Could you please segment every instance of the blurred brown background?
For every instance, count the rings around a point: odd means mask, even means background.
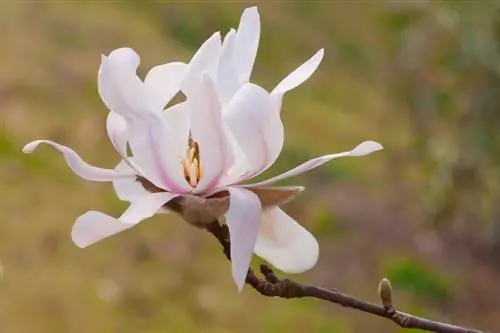
[[[308,190],[284,209],[319,237],[322,251],[317,267],[296,279],[333,287],[377,302],[376,285],[384,275],[394,283],[396,304],[400,309],[436,319],[494,331],[500,329],[500,166],[500,1],[393,1],[262,1],[259,5],[262,23],[261,45],[252,80],[269,89],[321,47],[325,47],[325,60],[310,80],[286,96],[282,115],[287,133],[286,148],[278,163],[265,176],[273,175],[316,155],[347,150],[367,138],[383,143],[386,150],[367,157],[335,161],[287,183],[307,185]],[[58,153],[46,147],[29,156],[22,155],[21,146],[36,138],[50,138],[72,147],[91,163],[113,168],[119,159],[106,137],[104,122],[108,112],[97,95],[96,76],[101,54],[123,46],[133,47],[142,57],[141,74],[156,64],[177,60],[185,61],[212,32],[236,27],[242,10],[253,3],[230,1],[207,2],[69,1],[0,1],[0,329],[1,333],[178,332],[398,332],[391,322],[312,300],[277,300],[264,298],[247,288],[239,295],[230,277],[229,266],[213,238],[173,217],[157,216],[136,228],[84,250],[77,249],[68,237],[75,217],[92,208],[117,216],[127,207],[115,197],[111,185],[86,182],[73,175]]]

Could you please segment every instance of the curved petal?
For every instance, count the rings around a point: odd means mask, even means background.
[[[172,180],[173,177],[182,177],[178,160],[178,156],[182,154],[187,144],[187,138],[189,134],[189,122],[187,110],[185,110],[186,103],[180,103],[172,107],[162,114],[165,122],[173,126],[169,126],[170,130],[161,130],[162,126],[158,124],[152,129],[146,125],[127,123],[126,119],[117,113],[110,111],[107,120],[107,132],[113,145],[122,158],[122,161],[128,165],[128,170],[133,171],[138,175],[145,177],[157,186],[171,191],[175,190],[183,192],[187,192],[190,188],[185,185],[185,181],[177,178],[177,181]],[[160,138],[163,136],[168,138],[163,142],[170,149],[164,149],[163,153],[157,153],[155,149],[158,143],[153,136],[151,142],[147,142],[149,132],[155,132]],[[129,142],[135,152],[135,157],[127,157],[127,142]],[[135,182],[135,178],[123,182],[126,184]],[[163,168],[170,168],[171,172],[166,172]],[[135,126],[135,130],[128,129]],[[162,142],[159,142],[161,148]],[[166,134],[165,131],[171,132]],[[135,133],[135,137],[131,136]]]
[[[239,144],[236,140],[228,125],[224,121],[223,125],[223,129],[226,137],[228,141],[227,150],[228,148],[228,165],[224,174],[219,181],[219,185],[223,186],[237,183],[239,180],[244,178],[249,172],[248,167],[250,164],[247,157]]]
[[[200,163],[203,169],[203,175],[198,185],[195,190],[195,193],[202,193],[212,190],[217,184],[227,167],[229,160],[228,155],[227,143],[222,126],[221,115],[221,107],[219,103],[215,86],[209,75],[204,75],[202,79],[202,83],[198,92],[197,96],[192,98],[189,110],[191,133],[194,140],[198,142],[200,153]]]
[[[300,273],[310,269],[316,264],[319,254],[319,245],[313,235],[280,209],[276,207],[262,212],[258,238],[255,246],[254,253],[267,261],[277,268],[288,273]]]
[[[109,109],[131,119],[141,119],[147,121],[156,120],[155,116],[158,111],[155,107],[153,97],[146,89],[143,83],[136,74],[137,65],[139,64],[139,57],[132,49],[120,49],[120,52],[115,51],[111,53],[109,57],[102,55],[101,64],[98,74],[98,90],[102,100]]]
[[[356,156],[362,156],[367,155],[373,152],[383,149],[382,145],[376,142],[372,141],[365,141],[360,144],[350,151],[341,153],[326,155],[312,159],[290,170],[279,175],[258,183],[252,184],[248,186],[258,186],[269,185],[290,177],[292,177],[310,170],[320,166],[325,163],[333,159],[341,157]]]
[[[255,61],[259,43],[260,35],[260,16],[257,7],[253,6],[244,10],[241,17],[239,26],[236,34],[234,50],[234,63],[236,70],[239,75],[240,80],[245,82],[249,80],[253,67]]]
[[[222,105],[227,104],[231,98],[241,86],[243,82],[239,78],[234,65],[233,66],[234,58],[235,30],[231,29],[227,35],[225,36],[217,69],[216,80],[218,92]]]
[[[188,96],[192,94],[196,94],[197,87],[200,83],[201,74],[208,73],[213,77],[218,58],[219,58],[222,46],[220,32],[216,32],[201,46],[192,58],[188,66],[188,72],[181,87],[183,92]]]
[[[57,150],[62,153],[68,165],[73,171],[77,175],[84,179],[92,181],[110,181],[115,179],[119,179],[135,177],[135,173],[127,172],[122,173],[114,170],[95,167],[88,164],[73,150],[67,147],[48,140],[38,140],[27,144],[23,149],[23,153],[31,153],[42,143],[48,144]]]
[[[168,102],[180,91],[181,84],[187,74],[188,68],[187,64],[180,62],[173,62],[154,67],[149,71],[144,81],[146,88],[155,98],[154,109],[163,109]]]
[[[134,171],[136,175],[140,175],[144,177],[147,177],[144,170],[131,158],[127,156],[127,145],[130,133],[128,127],[126,119],[119,114],[112,111],[110,111],[107,118],[106,129],[111,142],[115,149],[121,157],[124,163],[128,164],[130,172]]]
[[[95,211],[90,211],[80,216],[76,221],[72,229],[71,236],[73,241],[78,247],[83,248],[93,244],[97,242],[134,226],[143,220],[152,216],[160,210],[163,205],[178,195],[164,192],[150,194],[133,202],[125,212],[117,219],[103,213]]]
[[[127,153],[127,123],[124,117],[117,113],[110,110],[106,122],[106,128],[108,136],[115,149],[122,158],[126,157]]]
[[[230,195],[230,202],[229,209],[226,215],[226,219],[230,234],[231,250],[232,274],[237,286],[238,290],[241,291],[245,282],[248,270],[250,266],[252,255],[258,235],[261,207],[259,199],[254,193],[244,189],[235,187],[228,188]]]
[[[275,88],[271,93],[273,95],[281,96],[290,90],[298,86],[307,80],[316,70],[323,59],[324,52],[323,48],[314,55],[308,60],[295,70],[282,80]]]
[[[124,48],[119,48],[114,50],[109,54],[109,58],[113,60],[114,61],[122,63],[125,66],[129,67],[131,70],[136,71],[140,64],[140,58],[138,54],[132,49],[131,48],[123,47]]]
[[[167,122],[163,115],[159,113],[161,117],[158,121],[143,126],[134,122],[133,126],[130,130],[129,143],[133,154],[141,168],[144,170],[145,177],[158,187],[170,192],[181,194],[190,192],[192,189],[185,180],[179,154],[178,155],[179,148],[175,146],[175,124]]]
[[[230,129],[235,139],[246,156],[248,163],[248,173],[245,177],[247,179],[256,175],[262,172],[275,162],[280,153],[283,146],[284,138],[284,129],[279,115],[279,111],[270,94],[260,87],[251,83],[246,83],[235,95],[227,106],[226,110],[223,114],[223,119]]]
[[[166,122],[170,124],[173,124],[172,128],[173,132],[173,140],[172,147],[176,149],[176,154],[180,156],[186,151],[188,144],[190,129],[189,108],[188,110],[189,105],[187,102],[183,102],[174,105],[166,110],[163,115]]]
[[[135,177],[131,178],[119,179],[113,180],[113,186],[115,191],[117,195],[120,200],[127,201],[131,202],[136,200],[141,197],[148,195],[149,193]],[[116,172],[122,172],[120,173],[129,172],[135,172],[129,165],[126,161],[122,160],[115,169]]]

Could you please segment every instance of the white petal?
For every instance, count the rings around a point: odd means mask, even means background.
[[[126,119],[117,113],[110,111],[107,120],[107,129],[108,135],[115,148],[122,158],[122,162],[128,165],[130,171],[134,171],[136,175],[142,176],[150,181],[158,187],[169,190],[162,179],[162,170],[158,170],[155,160],[150,160],[157,155],[151,155],[151,148],[141,140],[134,139],[132,136],[135,132],[137,137],[143,137],[151,130],[147,125],[127,123]],[[187,112],[184,108],[184,103],[180,103],[168,109],[168,112],[162,113],[165,121],[173,125],[171,135],[168,135],[172,142],[168,146],[172,149],[167,151],[173,153],[177,158],[182,152],[180,147],[186,147],[189,127]],[[136,155],[143,159],[142,161],[137,158],[127,156],[127,143],[132,137],[132,144],[136,150]],[[136,178],[124,180],[122,183],[127,184],[135,184]],[[136,130],[132,131],[129,127],[136,126]],[[164,163],[159,163],[162,168]],[[182,146],[180,143],[183,138]],[[177,163],[173,167],[177,167]]]
[[[164,113],[164,118],[167,123],[172,125],[173,135],[173,141],[172,145],[175,149],[177,154],[180,156],[184,154],[188,146],[188,140],[190,131],[189,112],[189,103],[185,102],[175,104],[175,105],[167,109]]]
[[[109,138],[115,149],[122,157],[126,156],[127,144],[127,123],[125,119],[119,114],[115,112],[110,111],[107,118],[106,127]]]
[[[349,155],[352,156],[363,156],[371,154],[373,152],[378,151],[383,149],[383,147],[380,143],[372,141],[364,141],[353,149],[350,153]]]
[[[228,158],[229,162],[226,171],[220,180],[218,185],[223,186],[238,183],[245,175],[249,174],[248,166],[250,165],[248,159],[243,150],[239,144],[236,140],[232,132],[224,121],[223,125],[223,129],[226,137],[228,141]]]
[[[354,148],[352,151],[334,154],[326,155],[312,159],[290,170],[279,175],[266,180],[255,184],[251,184],[250,186],[260,186],[272,184],[287,178],[289,178],[305,172],[320,166],[325,163],[331,160],[339,157],[358,156],[362,156],[367,155],[373,152],[383,149],[382,145],[376,142],[372,141],[365,141]]]
[[[156,119],[159,110],[155,109],[154,100],[153,96],[147,91],[143,83],[137,76],[136,71],[139,60],[137,54],[129,48],[128,51],[118,52],[119,57],[113,53],[108,57],[102,55],[101,64],[98,75],[98,88],[101,98],[109,109],[131,119],[141,119],[146,121],[150,121]],[[137,57],[136,61],[131,60],[134,58],[133,54]]]
[[[279,155],[283,146],[284,138],[284,132],[283,125],[280,118],[279,111],[270,94],[260,87],[251,83],[247,83],[241,88],[231,100],[223,114],[223,119],[228,125],[234,137],[245,154],[249,164],[247,177],[255,176],[265,170],[272,165]]]
[[[222,45],[221,44],[221,39],[220,32],[216,32],[202,45],[192,58],[189,64],[188,73],[182,85],[182,91],[188,96],[191,94],[196,93],[197,87],[200,83],[201,79],[201,74],[206,73],[212,75],[216,68],[217,61],[220,55]]]
[[[260,202],[257,196],[253,192],[240,188],[233,187],[228,189],[230,194],[230,206],[226,216],[227,223],[230,233],[232,270],[232,274],[237,286],[238,290],[242,291],[250,264],[258,233],[261,208]]]
[[[164,192],[158,193],[150,194],[133,202],[120,218],[117,219],[103,213],[95,211],[90,211],[80,216],[76,221],[73,227],[71,234],[73,241],[78,247],[83,248],[130,228],[142,221],[154,215],[163,205],[177,196],[170,193]]]
[[[310,269],[316,264],[319,253],[319,245],[313,235],[280,209],[277,207],[262,212],[258,239],[254,250],[255,254],[269,262],[275,267],[287,273],[300,273]]]
[[[48,140],[38,140],[27,144],[23,149],[23,153],[31,153],[42,143],[48,144],[62,153],[68,165],[73,171],[76,174],[84,179],[92,181],[110,181],[115,179],[136,177],[134,173],[130,172],[121,173],[114,170],[95,167],[88,164],[73,150],[67,147]]]
[[[170,192],[181,194],[190,192],[191,188],[185,180],[180,160],[179,152],[179,148],[175,146],[176,141],[174,128],[175,124],[171,124],[167,122],[163,114],[159,113],[161,117],[158,121],[142,126],[134,122],[135,127],[130,130],[129,143],[133,154],[144,173],[145,177],[158,187]]]
[[[122,48],[116,49],[112,51],[109,55],[109,58],[113,60],[114,61],[119,62],[133,70],[136,71],[140,64],[140,58],[138,54],[132,49],[130,48],[124,47]]]
[[[239,26],[236,35],[234,51],[234,58],[236,70],[239,75],[241,81],[248,81],[251,75],[258,48],[260,36],[260,18],[257,7],[251,7],[246,9],[245,9],[241,17]]]
[[[126,119],[116,112],[110,111],[108,115],[107,120],[106,126],[108,135],[115,149],[121,157],[124,163],[128,164],[130,172],[134,171],[136,175],[147,176],[144,170],[131,158],[127,156],[127,144],[130,133],[127,123]]]
[[[191,130],[191,134],[194,140],[198,142],[200,153],[200,160],[203,170],[203,175],[196,189],[196,193],[201,193],[212,190],[217,185],[219,180],[225,171],[229,161],[227,155],[228,150],[227,146],[227,140],[224,135],[221,118],[221,109],[214,84],[209,76],[203,75],[202,83],[196,97],[191,100],[189,111]]]
[[[181,84],[187,74],[188,66],[181,62],[173,62],[153,67],[149,72],[144,81],[146,88],[155,98],[155,109],[163,109],[168,102],[180,91]]]
[[[307,61],[291,73],[280,82],[274,89],[271,94],[276,95],[282,95],[298,86],[307,80],[316,70],[323,59],[324,51],[325,50],[321,49],[313,56]]]
[[[141,197],[148,195],[149,193],[135,177],[131,178],[113,180],[113,186],[115,191],[117,195],[120,200],[127,201],[131,202],[136,200]],[[122,160],[115,169],[115,171],[120,172],[134,172],[134,170],[130,167],[126,161]]]
[[[244,82],[240,80],[233,63],[234,59],[233,55],[235,40],[235,30],[231,29],[229,33],[225,36],[217,69],[216,81],[217,89],[222,105],[227,104],[231,98],[238,90]]]

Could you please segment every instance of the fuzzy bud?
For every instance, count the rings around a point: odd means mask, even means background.
[[[378,286],[378,293],[382,301],[382,303],[383,307],[387,309],[392,307],[392,287],[390,282],[387,278],[383,278],[380,282]]]

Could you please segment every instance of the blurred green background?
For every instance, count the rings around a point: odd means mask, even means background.
[[[500,330],[500,167],[500,1],[466,1],[444,2],[400,1],[262,1],[259,5],[262,22],[261,44],[252,80],[271,90],[277,82],[323,46],[326,58],[310,80],[286,96],[282,112],[287,135],[285,151],[266,177],[320,154],[347,150],[367,138],[381,142],[387,149],[368,157],[340,160],[287,182],[306,185],[308,190],[284,209],[319,237],[321,246],[320,262],[312,271],[294,278],[335,288],[377,302],[376,285],[386,275],[394,284],[396,306],[405,311],[491,331]],[[20,150],[27,141],[46,137],[72,147],[90,163],[113,168],[119,159],[107,139],[104,125],[107,111],[97,95],[96,76],[101,54],[123,46],[133,47],[142,57],[141,75],[156,64],[177,60],[185,61],[212,32],[236,27],[242,10],[253,3],[233,2],[63,1],[4,1],[0,2],[0,331],[20,333],[159,332],[392,332],[400,330],[387,321],[314,300],[278,300],[261,297],[248,287],[238,294],[218,245],[209,235],[189,226],[176,217],[159,215],[131,230],[82,251],[72,244],[69,235],[75,217],[92,208],[118,217],[127,205],[116,198],[110,185],[86,182],[73,175],[58,153],[46,147],[27,157]]]

